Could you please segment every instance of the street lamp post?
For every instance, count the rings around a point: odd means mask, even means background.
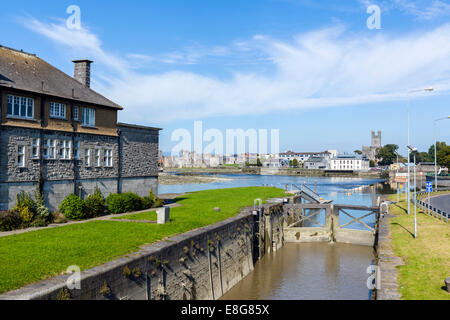
[[[435,189],[437,190],[438,187],[437,182],[437,133],[437,122],[442,120],[449,119],[450,119],[450,116],[446,117],[445,117],[434,120],[434,128],[435,142],[434,146],[435,160]]]
[[[434,91],[434,88],[424,88],[426,89],[413,90],[408,92],[408,147],[410,144],[410,106],[411,108],[410,94],[419,92],[423,92],[425,91],[430,92]],[[408,173],[407,190],[408,216],[410,213],[410,200],[411,202],[410,195],[410,149],[408,149],[408,156],[407,160],[408,166]]]
[[[396,180],[398,177],[399,169],[398,152],[396,152],[397,161],[396,166]],[[397,204],[399,201],[399,185],[398,181],[396,181],[396,185],[397,197]]]
[[[408,149],[413,153],[414,157],[414,192],[413,196],[414,202],[414,238],[417,238],[417,216],[416,209],[417,211],[416,204],[416,162],[416,156],[417,148],[414,148],[408,145]]]

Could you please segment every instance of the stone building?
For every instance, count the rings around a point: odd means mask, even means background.
[[[157,195],[158,179],[158,150],[160,129],[127,124],[117,122],[117,115],[122,107],[90,89],[90,66],[92,62],[88,60],[74,61],[75,66],[74,79],[34,55],[0,46],[0,210],[5,210],[15,205],[16,196],[21,190],[33,194],[37,183],[40,183],[48,206],[52,210],[56,210],[61,202],[68,194],[73,193],[85,197],[99,187],[103,194],[132,191],[142,196],[147,195],[151,188]]]
[[[376,155],[378,151],[382,146],[381,139],[381,131],[378,131],[378,133],[372,132],[371,141],[371,146],[363,146],[362,149],[362,155],[370,160],[376,161]]]

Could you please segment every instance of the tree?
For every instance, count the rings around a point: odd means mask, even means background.
[[[435,158],[435,146],[434,144],[429,148],[428,153],[430,161],[434,162]],[[437,152],[439,153],[439,151],[447,146],[445,142],[437,142],[436,145]]]
[[[416,155],[416,163],[428,162],[432,162],[431,161],[429,158],[429,154],[426,152],[417,152]],[[412,163],[414,160],[414,153],[410,153],[410,162]],[[434,158],[433,161],[434,163]]]
[[[392,164],[396,162],[397,156],[398,145],[392,144],[388,144],[378,150],[376,157],[377,159],[381,159],[381,161],[379,161],[379,165],[388,165]]]
[[[263,166],[260,160],[260,158],[257,158],[257,165],[258,167],[262,167]]]
[[[371,160],[370,159],[369,164],[370,168],[374,168],[376,166],[375,161]]]
[[[445,146],[438,151],[437,156],[437,163],[441,166],[446,168],[450,168],[450,146]]]
[[[363,154],[361,150],[355,150],[354,153],[360,155],[362,155]]]

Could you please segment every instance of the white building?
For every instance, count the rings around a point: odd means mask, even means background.
[[[368,171],[370,166],[370,162],[367,158],[356,155],[341,155],[331,159],[330,162],[329,170],[336,171]]]
[[[280,159],[281,161],[285,160],[289,162],[290,161],[295,159],[300,162],[303,163],[309,159],[310,158],[315,158],[319,157],[324,158],[326,162],[327,161],[332,158],[332,154],[331,153],[327,151],[323,152],[298,152],[288,151],[284,153],[280,153]]]

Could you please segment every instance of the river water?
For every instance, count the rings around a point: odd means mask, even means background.
[[[366,272],[367,268],[373,263],[374,253],[371,247],[344,244],[306,243],[299,244],[289,243],[275,253],[267,255],[256,264],[254,271],[223,296],[223,300],[257,300],[261,299],[270,300],[311,300],[315,299],[332,300],[365,300],[370,299],[370,292],[366,283],[369,276]],[[233,180],[215,183],[203,184],[159,185],[159,193],[180,193],[210,189],[266,185],[285,188],[285,184],[299,186],[304,183],[312,189],[316,188],[322,198],[341,204],[352,204],[372,206],[376,200],[378,193],[382,192],[384,187],[381,180],[357,178],[333,177],[329,178],[317,177],[270,176],[247,175],[220,175]],[[369,217],[362,220],[369,225],[374,225],[374,217]],[[356,223],[347,227],[356,229],[364,229],[362,225]],[[366,213],[347,211],[356,216]],[[323,223],[324,215],[318,218]],[[342,218],[342,224],[347,221]]]

